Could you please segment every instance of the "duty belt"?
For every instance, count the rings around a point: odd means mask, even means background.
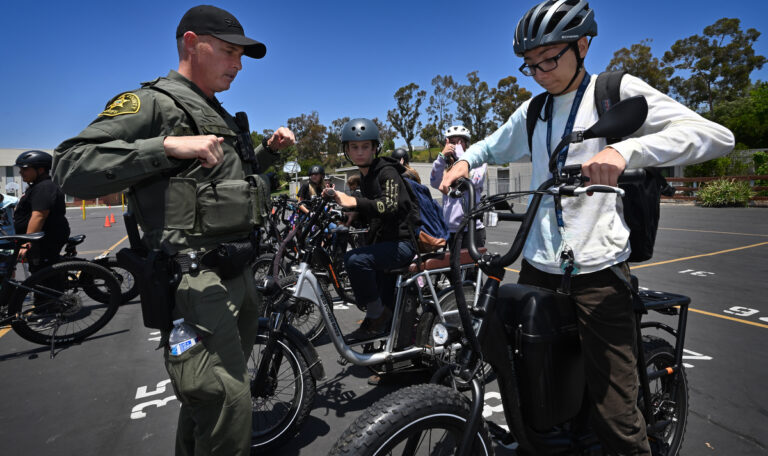
[[[211,258],[216,254],[215,250],[211,250],[207,251],[195,251],[184,253],[180,253],[174,256],[174,259],[178,266],[182,274],[195,274],[200,271],[213,269]]]

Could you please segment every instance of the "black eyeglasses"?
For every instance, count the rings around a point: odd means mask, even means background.
[[[549,72],[557,68],[559,59],[571,48],[571,44],[569,44],[564,48],[555,56],[551,58],[545,59],[535,64],[524,64],[519,67],[519,69],[525,76],[535,76],[536,71]]]

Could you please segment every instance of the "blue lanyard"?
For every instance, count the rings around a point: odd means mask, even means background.
[[[587,87],[590,81],[590,75],[585,70],[585,74],[578,88],[572,104],[569,116],[561,139],[566,136],[571,134],[574,125],[577,112]],[[547,101],[547,141],[546,141],[548,156],[552,155],[551,145],[552,127],[552,97],[550,96]],[[558,151],[557,169],[558,173],[564,167],[570,145],[566,145],[562,150]],[[559,196],[555,200],[555,213],[557,221],[559,227],[564,227],[564,220],[562,214],[562,207]]]
[[[564,132],[561,137],[561,139],[571,133],[575,122],[575,118],[582,99],[590,80],[590,74],[586,72],[578,88],[574,99],[571,108]],[[552,155],[551,147],[552,127],[552,97],[549,97],[547,107],[549,111],[547,114],[547,147],[548,157]],[[558,155],[557,167],[558,171],[562,169],[566,161],[569,145],[566,145],[561,151],[557,151]]]

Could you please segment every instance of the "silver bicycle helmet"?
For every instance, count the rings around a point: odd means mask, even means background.
[[[381,145],[378,128],[374,122],[368,119],[362,118],[357,118],[349,121],[342,126],[341,137],[342,146],[344,154],[348,161],[352,162],[347,152],[347,143],[350,141],[364,141],[368,140],[372,141],[375,149],[374,157],[378,157],[380,151]]]
[[[514,37],[514,51],[517,56],[522,57],[524,53],[537,47],[559,43],[574,42],[585,36],[593,37],[597,35],[597,24],[594,17],[594,12],[585,0],[546,0],[530,9],[517,24]]]

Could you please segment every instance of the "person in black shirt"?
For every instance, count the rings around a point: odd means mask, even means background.
[[[325,175],[323,167],[319,165],[313,165],[309,170],[309,178],[300,188],[297,193],[298,201],[308,200],[317,195],[318,196],[322,193],[323,187],[323,179]],[[301,211],[305,213],[309,211],[305,206],[300,206]]]
[[[361,196],[351,196],[327,187],[322,196],[332,198],[344,208],[355,210],[363,222],[370,226],[366,246],[349,250],[345,256],[345,265],[357,302],[366,307],[366,315],[360,327],[347,337],[353,340],[368,340],[386,333],[391,320],[396,276],[387,273],[391,270],[408,265],[416,253],[413,231],[421,225],[418,204],[400,175],[406,170],[400,163],[390,157],[378,157],[380,145],[378,129],[374,123],[367,119],[352,119],[342,127],[342,145],[347,158],[359,168],[361,173]]]
[[[29,260],[29,271],[35,272],[60,260],[60,252],[70,234],[70,230],[66,215],[66,210],[64,194],[59,186],[51,180],[49,173],[52,163],[52,156],[40,150],[32,150],[19,154],[15,165],[20,167],[21,178],[30,185],[17,204],[14,216],[14,227],[17,234],[44,232],[44,237],[39,241],[33,244],[28,243],[22,246],[19,254],[20,258]]]

